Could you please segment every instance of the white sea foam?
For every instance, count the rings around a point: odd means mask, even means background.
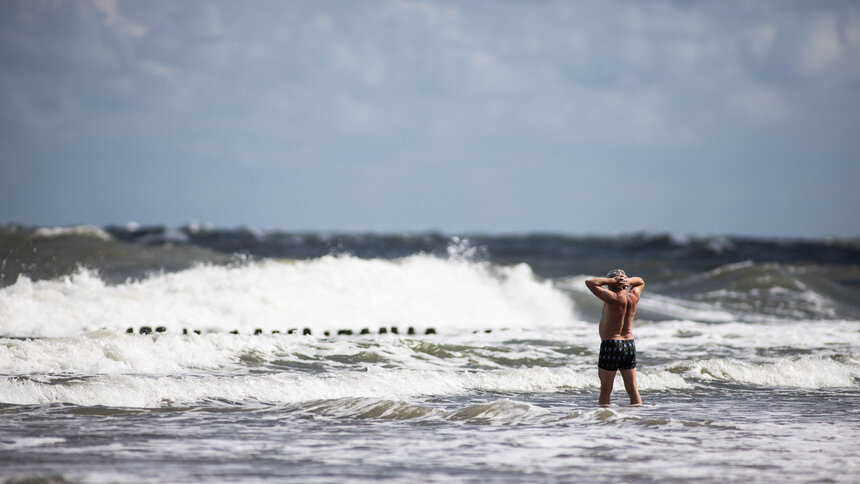
[[[231,335],[209,335],[205,337],[172,335],[153,337],[140,337],[105,331],[74,337],[25,340],[0,339],[0,374],[35,375],[73,374],[82,375],[107,374],[132,374],[155,375],[189,374],[235,367],[236,362],[246,355],[265,354],[272,358],[279,354],[290,354],[314,349],[302,343],[303,338],[286,337],[282,338],[263,338],[235,337]]]
[[[64,236],[81,236],[92,237],[103,240],[111,240],[112,236],[99,227],[87,225],[80,225],[76,226],[44,227],[36,229],[33,233],[33,238],[52,238]]]
[[[776,386],[806,388],[851,387],[856,385],[855,379],[860,376],[860,362],[845,363],[826,358],[808,357],[796,359],[783,358],[771,363],[756,363],[744,361],[712,359],[686,365],[688,369],[684,376],[705,380],[718,380],[762,386]]]
[[[290,409],[332,416],[354,418],[370,418],[388,420],[398,420],[425,417],[433,415],[440,415],[439,411],[431,407],[400,401],[369,398],[342,398],[336,399],[313,401],[292,406]]]
[[[0,449],[5,450],[17,450],[25,448],[38,447],[45,447],[54,445],[60,443],[65,442],[66,438],[50,437],[19,437],[21,438],[7,439],[5,438],[0,441]]]
[[[637,337],[637,349],[646,352],[658,353],[668,358],[689,357],[689,354],[679,356],[678,351],[686,351],[691,348],[695,348],[706,353],[710,351],[737,350],[748,356],[755,351],[770,352],[779,350],[792,351],[806,351],[813,350],[827,354],[850,354],[860,348],[860,334],[857,321],[798,321],[779,323],[743,323],[735,322],[720,324],[712,324],[686,320],[671,320],[662,322],[643,324],[634,329]]]
[[[737,320],[737,316],[712,304],[700,303],[673,298],[652,293],[642,299],[639,305],[640,310],[650,311],[679,319],[689,319],[706,322],[726,322]]]
[[[415,255],[398,260],[369,260],[348,256],[329,256],[307,261],[261,261],[238,267],[201,266],[180,272],[153,276],[144,280],[112,286],[106,285],[95,272],[84,270],[60,279],[34,282],[23,276],[13,285],[0,290],[0,334],[12,336],[68,336],[102,328],[121,330],[129,326],[162,325],[173,331],[189,328],[216,331],[284,330],[295,327],[308,327],[316,330],[346,328],[355,329],[395,324],[405,326],[447,328],[477,328],[560,326],[574,322],[572,302],[549,282],[538,280],[526,264],[504,267],[458,259],[448,260],[425,255]]]
[[[513,401],[509,399],[502,399],[487,403],[472,405],[459,410],[453,413],[449,418],[453,420],[491,421],[498,423],[513,423],[523,421],[532,420],[547,415],[548,411],[539,407],[526,403]]]
[[[366,371],[301,375],[279,374],[257,375],[196,375],[151,377],[138,375],[103,375],[58,382],[11,378],[0,379],[0,402],[15,404],[69,403],[90,406],[98,405],[120,407],[155,407],[167,405],[190,405],[208,401],[258,402],[280,404],[343,398],[370,398],[392,400],[407,400],[421,396],[462,395],[479,391],[515,393],[556,392],[597,387],[596,371],[577,371],[570,369],[526,368],[520,369],[472,371],[388,369],[370,366]],[[642,376],[640,387],[644,392],[689,387],[687,383],[675,375]]]
[[[313,365],[319,369],[355,369],[378,364],[396,365],[401,368],[434,370],[479,365],[484,368],[503,368],[507,366],[493,362],[495,358],[527,364],[532,361],[560,357],[552,349],[521,351],[484,345],[498,345],[508,334],[470,334],[464,345],[451,347],[440,338],[385,336],[322,338],[288,334],[255,336],[225,334],[188,335],[164,334],[149,336],[128,335],[109,331],[100,331],[73,337],[29,339],[0,339],[0,374],[17,375],[104,375],[108,374],[181,375],[228,371],[244,373],[249,367],[281,371]],[[462,337],[451,337],[447,341],[464,341]]]

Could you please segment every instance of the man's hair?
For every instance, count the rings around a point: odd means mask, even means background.
[[[608,272],[606,277],[611,278],[612,278],[616,277],[620,275],[626,277],[626,274],[624,270],[620,269],[614,269]]]

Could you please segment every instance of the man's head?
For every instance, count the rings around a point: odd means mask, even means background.
[[[614,269],[608,272],[606,277],[610,278],[614,278],[620,275],[626,277],[626,272],[622,269]]]
[[[607,278],[613,278],[616,282],[609,285],[610,290],[616,291],[616,292],[624,289],[628,287],[627,280],[627,276],[624,270],[620,269],[613,269],[607,273]]]

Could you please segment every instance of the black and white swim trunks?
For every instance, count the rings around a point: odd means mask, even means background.
[[[636,368],[636,353],[634,340],[603,340],[601,343],[598,364],[599,368],[610,371],[623,370],[627,370]]]

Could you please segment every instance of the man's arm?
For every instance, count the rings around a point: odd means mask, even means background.
[[[641,292],[645,285],[644,280],[640,277],[633,277],[628,279],[629,288],[629,292],[633,294],[638,297],[641,295]]]
[[[610,302],[616,299],[616,294],[602,286],[615,282],[615,278],[594,278],[592,279],[588,279],[585,283],[589,290],[597,297],[606,302]]]

